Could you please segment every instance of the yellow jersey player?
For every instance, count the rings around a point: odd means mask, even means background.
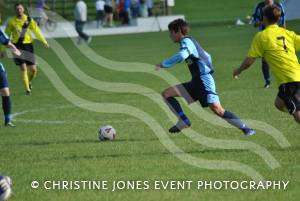
[[[14,59],[16,65],[20,66],[21,71],[22,73],[21,77],[25,87],[26,95],[31,95],[32,83],[33,78],[37,75],[37,67],[34,55],[33,38],[30,32],[33,32],[38,40],[42,42],[45,48],[48,48],[49,46],[47,42],[40,29],[35,21],[25,14],[25,9],[22,3],[15,3],[15,9],[16,15],[9,21],[6,27],[5,31],[9,38],[10,38],[17,48],[21,50],[21,56],[15,56]]]
[[[276,108],[282,111],[286,111],[288,108],[289,113],[293,115],[295,120],[300,124],[300,65],[295,51],[300,51],[300,36],[291,31],[285,29],[278,26],[277,23],[281,15],[281,10],[275,5],[267,6],[263,11],[263,22],[266,27],[266,29],[256,34],[254,38],[250,49],[248,55],[240,67],[234,70],[233,75],[235,77],[239,76],[242,72],[251,66],[254,62],[256,58],[265,58],[270,67],[271,70],[275,76],[279,87],[279,91],[275,103]]]

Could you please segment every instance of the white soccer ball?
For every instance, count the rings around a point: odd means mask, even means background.
[[[4,201],[8,200],[11,197],[12,193],[12,181],[10,177],[6,176],[0,176],[0,201]]]
[[[104,125],[106,126],[102,126],[99,130],[98,133],[98,137],[100,141],[110,140],[114,140],[116,137],[116,130],[110,125]]]

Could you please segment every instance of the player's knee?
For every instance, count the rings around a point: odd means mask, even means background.
[[[283,111],[283,107],[276,102],[275,101],[274,105],[278,110]]]
[[[27,69],[26,65],[20,65],[20,70],[23,71],[27,70]]]
[[[10,96],[10,93],[9,88],[3,88],[0,90],[1,96]]]
[[[36,74],[37,72],[37,68],[32,68],[31,70],[33,74]]]
[[[161,94],[164,99],[166,99],[172,96],[170,94],[167,88],[166,90],[165,90],[161,93],[163,94]]]
[[[221,117],[223,117],[225,111],[221,105],[219,104],[210,104],[209,106],[212,111],[217,115]]]
[[[274,104],[276,108],[280,111],[285,112],[285,105],[280,104],[276,102],[274,103],[276,104]]]
[[[298,111],[294,113],[294,117],[295,121],[299,123],[300,125],[300,111]]]

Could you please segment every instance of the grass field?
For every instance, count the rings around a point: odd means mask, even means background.
[[[85,201],[100,200],[145,200],[226,200],[230,201],[251,200],[298,200],[300,183],[299,127],[289,115],[278,112],[273,105],[277,90],[274,81],[271,89],[264,90],[259,61],[238,80],[233,80],[231,74],[234,67],[238,66],[245,55],[256,30],[249,26],[237,27],[225,25],[221,26],[193,26],[191,33],[213,57],[217,87],[222,103],[226,108],[233,111],[252,125],[257,128],[257,135],[245,138],[239,130],[222,126],[223,122],[211,116],[211,112],[195,104],[190,107],[184,106],[193,123],[192,128],[180,135],[169,135],[167,131],[174,121],[171,114],[164,112],[165,107],[159,96],[160,92],[171,84],[177,83],[173,76],[180,82],[190,80],[190,75],[184,62],[167,71],[154,72],[154,65],[178,50],[178,46],[169,40],[168,32],[95,37],[89,47],[79,47],[70,39],[60,39],[50,42],[51,49],[45,51],[40,44],[36,42],[36,51],[39,57],[40,72],[34,83],[33,95],[29,97],[24,95],[24,90],[21,83],[19,71],[9,59],[2,60],[8,72],[13,102],[16,128],[10,129],[0,126],[0,171],[2,175],[10,175],[14,183],[14,195],[12,200],[29,201],[51,200],[62,201],[81,200]],[[120,190],[113,192],[109,190],[58,190],[32,189],[30,185],[32,181],[61,180],[106,180],[110,182],[117,180],[161,180],[165,181],[174,180],[228,180],[232,181],[253,180],[251,172],[236,171],[234,164],[225,167],[225,161],[235,161],[245,165],[245,171],[250,167],[267,180],[279,180],[290,181],[287,190],[198,190],[194,188],[189,190]],[[116,129],[118,134],[115,142],[99,142],[97,138],[98,126],[111,123]],[[287,23],[289,28],[300,33],[299,21]],[[215,161],[214,169],[200,168],[201,164],[200,159],[206,160],[205,165]],[[188,14],[188,19],[196,19],[196,10]],[[273,130],[266,131],[271,127],[278,129],[282,136]],[[92,51],[99,56],[89,54],[91,59],[85,55]],[[214,5],[221,6],[215,0]],[[178,13],[184,12],[176,8]]]

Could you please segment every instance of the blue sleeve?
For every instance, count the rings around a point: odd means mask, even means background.
[[[1,30],[0,31],[0,43],[6,45],[9,43],[9,39],[7,35]]]
[[[185,59],[182,56],[181,52],[178,52],[178,53],[171,57],[163,61],[161,64],[163,68],[169,68],[178,63],[182,62]]]
[[[171,57],[163,61],[161,64],[163,68],[169,68],[178,63],[179,63],[188,58],[191,53],[191,47],[187,43],[185,38],[180,44],[180,51]]]

